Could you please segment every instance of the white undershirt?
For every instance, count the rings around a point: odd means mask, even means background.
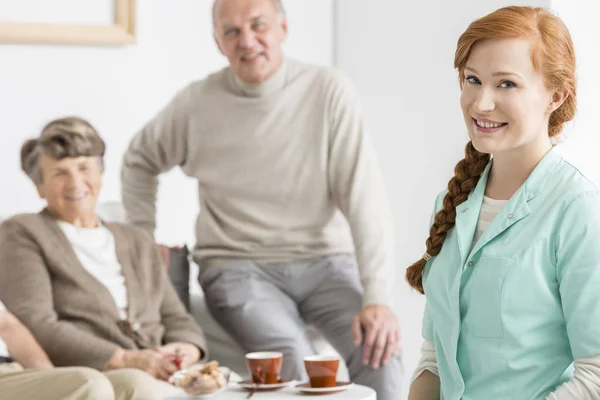
[[[574,365],[574,378],[562,385],[554,392],[549,395],[545,400],[595,400],[600,399],[600,355],[576,359]],[[509,200],[496,200],[484,196],[478,221],[472,244],[473,248],[487,227],[508,201]],[[424,340],[421,347],[421,357],[418,365],[411,379],[411,384],[426,370],[438,376],[439,375],[434,343]]]
[[[91,275],[105,286],[111,295],[120,313],[122,319],[126,319],[126,312],[128,304],[127,293],[124,276],[122,274],[122,268],[117,259],[114,236],[105,226],[101,225],[95,228],[80,228],[63,221],[58,221],[58,225],[62,230],[69,241],[77,257],[82,265]]]
[[[8,349],[5,342],[3,341],[1,337],[0,338],[0,357],[9,357]],[[3,303],[1,301],[0,303],[0,311],[2,311],[6,309]]]
[[[486,196],[484,196],[480,212],[479,217],[473,239],[471,248],[473,248],[482,235],[496,215],[500,212],[508,200],[500,200],[492,199]]]

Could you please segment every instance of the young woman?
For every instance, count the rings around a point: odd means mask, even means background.
[[[552,138],[560,133],[564,123],[574,118],[576,105],[575,56],[569,32],[561,20],[543,8],[507,7],[496,11],[472,23],[459,39],[455,59],[462,88],[461,105],[471,141],[467,145],[464,159],[458,163],[447,190],[438,196],[424,256],[406,270],[407,282],[427,296],[423,327],[422,358],[413,379],[409,400],[510,399],[600,399],[600,194],[599,189],[553,149]]]

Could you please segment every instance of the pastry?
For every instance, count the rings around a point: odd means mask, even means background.
[[[181,378],[178,379],[176,385],[180,387],[190,394],[206,394],[213,393],[226,386],[227,381],[224,375],[218,368],[219,363],[217,361],[213,361],[206,364],[203,368],[184,371],[181,371]]]

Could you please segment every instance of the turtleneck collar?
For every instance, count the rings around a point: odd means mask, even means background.
[[[288,61],[283,57],[282,63],[274,74],[264,82],[255,84],[250,84],[245,82],[229,69],[228,72],[228,79],[233,90],[237,94],[248,97],[259,97],[268,95],[281,89],[286,86],[288,76],[287,72],[288,66]]]

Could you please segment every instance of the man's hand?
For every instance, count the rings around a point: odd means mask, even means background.
[[[378,369],[380,365],[385,366],[390,360],[400,350],[400,331],[397,319],[393,312],[388,306],[380,305],[371,305],[362,309],[360,313],[354,318],[352,327],[355,345],[359,346],[363,343],[363,364],[366,365],[370,364],[372,368]]]
[[[173,360],[174,364],[181,369],[185,369],[197,362],[200,357],[200,350],[195,345],[181,342],[174,342],[157,348],[157,351],[169,359]]]

